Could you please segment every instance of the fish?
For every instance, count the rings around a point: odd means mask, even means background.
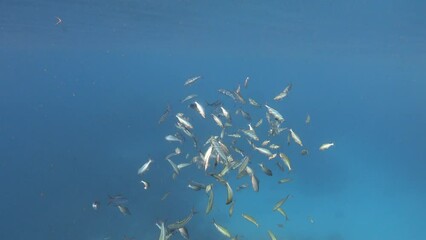
[[[251,174],[251,178],[252,186],[254,191],[257,192],[259,191],[259,181],[257,177],[256,177],[254,173]]]
[[[184,228],[186,224],[190,221],[196,212],[194,209],[192,209],[189,215],[183,219],[176,222],[167,226],[167,229],[172,231],[173,230],[177,229]]]
[[[157,223],[157,225],[160,229],[160,233],[159,240],[166,240],[167,231],[165,227],[164,222],[161,222],[159,226]]]
[[[286,222],[288,219],[288,215],[287,214],[282,208],[278,207],[277,210],[278,212],[286,218]]]
[[[181,163],[177,165],[177,168],[180,170],[183,168],[187,167],[193,164],[191,163],[193,162],[190,162],[186,163]]]
[[[170,194],[170,192],[166,192],[162,197],[160,200],[163,201],[166,199],[167,199],[167,198]]]
[[[234,208],[235,202],[234,200],[231,204],[228,212],[230,217],[233,215]]]
[[[281,207],[288,199],[290,196],[291,195],[288,195],[282,199],[275,204],[273,208],[273,211],[277,211],[277,209]]]
[[[308,114],[306,118],[305,123],[308,124],[310,123],[311,119],[310,115]]]
[[[266,155],[267,157],[271,157],[269,156],[273,155],[271,151],[270,150],[266,148],[256,147],[254,145],[254,149],[260,153]]]
[[[216,223],[214,219],[213,222],[213,223],[216,229],[223,235],[229,238],[231,238],[231,232],[230,234],[229,230],[222,226]]]
[[[233,192],[231,187],[228,182],[225,182],[225,183],[227,190],[227,196],[226,205],[230,205],[228,204],[232,203],[233,199]]]
[[[278,182],[279,184],[286,183],[292,180],[289,178],[282,178],[284,179],[280,179]]]
[[[239,191],[248,187],[248,185],[246,184],[241,184],[241,185],[237,187],[236,191]]]
[[[255,125],[255,128],[257,128],[261,126],[263,122],[263,121],[262,117]]]
[[[178,167],[177,166],[171,159],[167,158],[166,158],[168,162],[169,162],[172,167],[175,174],[178,175],[179,175],[180,172]]]
[[[244,88],[247,88],[248,86],[249,77],[246,77],[246,78],[244,82]]]
[[[266,140],[262,142],[261,145],[262,146],[267,146],[270,142],[270,140]]]
[[[277,240],[276,236],[269,230],[268,229],[268,234],[271,240]]]
[[[306,155],[310,152],[306,149],[302,149],[301,151],[301,155],[305,156]]]
[[[230,97],[234,100],[236,100],[235,96],[234,95],[231,91],[223,89],[219,89],[218,92],[219,92],[229,97]]]
[[[196,77],[192,77],[186,80],[184,84],[184,86],[190,86],[195,83],[195,82],[201,78],[201,76],[194,76]]]
[[[218,107],[222,105],[222,102],[218,100],[215,101],[211,103],[210,103],[206,101],[207,105],[213,107],[217,108]]]
[[[224,126],[221,120],[220,119],[220,118],[213,114],[211,114],[213,118],[213,119],[218,126],[223,129],[224,127]]]
[[[286,120],[283,117],[278,111],[271,107],[267,105],[264,106],[267,108],[268,113],[274,117],[274,119],[280,123],[284,122]]]
[[[273,150],[280,148],[280,146],[275,144],[273,144],[269,145],[270,150],[271,149],[275,149]]]
[[[254,100],[255,99],[249,98],[248,97],[249,104],[257,108],[261,108],[261,105]]]
[[[124,215],[131,215],[130,211],[129,210],[126,206],[121,205],[117,205],[118,208],[120,212]]]
[[[281,100],[286,97],[292,88],[292,83],[291,83],[287,86],[286,87],[286,88],[275,97],[274,98],[275,101],[277,101]]]
[[[287,167],[290,172],[292,170],[290,160],[287,155],[283,153],[279,153],[280,158],[282,159],[284,163]]]
[[[145,190],[149,188],[148,187],[151,185],[149,183],[143,180],[141,180],[141,184],[142,182],[144,184],[144,188]]]
[[[92,203],[92,207],[94,210],[98,210],[100,206],[100,202],[99,201],[95,201]]]
[[[198,191],[202,189],[206,189],[206,186],[203,184],[192,181],[188,184],[188,187],[196,191]]]
[[[165,140],[172,142],[174,141],[178,142],[182,144],[183,142],[183,140],[177,136],[175,135],[167,135],[165,138]]]
[[[239,130],[242,132],[251,139],[257,141],[259,141],[259,137],[257,136],[255,131],[254,130],[250,130],[242,129],[243,130]]]
[[[255,225],[257,226],[255,227],[259,227],[259,224],[257,222],[252,216],[242,213],[243,218],[244,218],[249,221]]]
[[[231,121],[231,117],[228,111],[222,106],[220,107],[223,115],[227,120],[229,122]]]
[[[171,112],[171,108],[170,105],[167,105],[166,109],[161,116],[158,122],[158,124],[160,124],[164,122],[167,118],[170,112]]]
[[[180,228],[178,230],[181,235],[184,239],[189,240],[189,235],[188,230],[184,227]]]
[[[205,212],[207,213],[205,214],[209,214],[211,211],[213,206],[214,196],[212,188],[210,186],[210,190],[208,192],[209,193],[208,204]],[[206,190],[207,191],[207,187]]]
[[[295,142],[302,147],[303,147],[303,146],[302,142],[297,134],[290,128],[289,130],[292,138],[294,141]]]
[[[244,119],[249,120],[247,121],[251,121],[251,117],[249,113],[245,111],[240,108],[240,109],[237,110],[236,113],[237,114],[241,113]]]
[[[189,95],[183,99],[182,98],[181,103],[183,103],[192,99],[198,96],[196,94],[192,94],[190,95]]]
[[[259,165],[264,173],[269,176],[272,176],[272,171],[261,163]]]
[[[150,166],[153,161],[150,157],[147,162],[141,166],[138,170],[138,175],[142,175],[146,173],[150,168]]]
[[[236,138],[241,138],[241,135],[237,133],[233,133],[235,134],[230,134],[226,135],[229,137]]]
[[[324,143],[326,144],[322,144],[319,149],[319,150],[323,151],[328,149],[333,146],[334,146],[334,143]]]
[[[187,129],[193,129],[193,127],[190,122],[186,119],[184,117],[182,113],[178,113],[177,115],[176,113],[176,118],[178,119],[179,123],[180,123]]]
[[[204,118],[206,117],[205,115],[205,111],[201,104],[199,104],[199,103],[195,101],[194,103],[190,104],[190,107],[194,109]]]

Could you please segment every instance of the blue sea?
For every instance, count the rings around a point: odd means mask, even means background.
[[[214,222],[226,228],[236,240],[269,240],[268,230],[280,240],[426,240],[426,3],[422,1],[299,1],[287,0],[281,1],[107,0],[52,1],[46,0],[1,0],[0,8],[0,239],[63,240],[162,240],[156,223],[169,225],[185,218],[193,209],[197,212],[186,226],[190,239],[220,240],[230,239],[215,229]],[[234,213],[229,217],[226,186],[208,174],[221,172],[226,162],[222,158],[215,168],[213,157],[207,172],[198,162],[180,170],[179,174],[173,178],[173,168],[165,158],[178,147],[182,153],[171,158],[175,164],[186,163],[209,150],[209,136],[220,136],[222,129],[213,122],[212,113],[226,122],[219,109],[207,104],[219,101],[232,116],[232,126],[226,128],[222,140],[236,164],[244,158],[230,147],[235,145],[250,157],[250,167],[259,181],[259,192],[253,190],[250,175],[237,179],[237,169],[223,176],[233,190]],[[262,118],[264,123],[255,129],[260,141],[253,141],[258,148],[265,139],[281,147],[272,153],[284,152],[290,159],[292,170],[281,171],[276,163],[284,164],[279,157],[270,160],[249,145],[243,132]],[[277,136],[269,136],[265,104],[277,110],[286,119],[280,126],[287,129]],[[183,113],[192,125],[199,146],[193,147],[193,140],[176,127],[178,113]],[[211,213],[205,214],[209,195],[203,190],[195,191],[187,186],[192,181],[213,185],[214,200]],[[123,204],[131,214],[123,215],[114,203],[108,205],[109,197],[119,195],[126,199]],[[219,89],[227,89],[235,96],[239,85],[244,104],[220,93]],[[276,203],[288,195],[289,199],[282,205],[289,219],[272,209]],[[166,141],[164,136],[178,133],[186,139],[183,143]],[[301,138],[303,147],[288,139],[290,127]],[[205,119],[190,105],[196,100],[206,111]],[[149,159],[153,160],[148,171],[141,176],[136,172]],[[274,98],[290,84],[292,90],[279,102]],[[235,112],[240,108],[251,115],[250,122]],[[168,105],[172,109],[163,123],[158,122]],[[262,173],[259,162],[271,169],[272,177]],[[243,218],[242,213],[256,218],[259,227]],[[185,81],[196,76],[202,77],[190,86],[184,86]],[[319,150],[321,144],[334,142],[334,146],[324,151]],[[248,104],[248,97],[255,100],[263,107],[257,108]],[[184,103],[182,99],[191,94],[197,94],[196,98]],[[169,239],[184,239],[176,230]],[[233,144],[232,132],[242,134]],[[291,178],[289,183],[277,184],[281,178]],[[241,184],[248,184],[246,189],[236,190]],[[147,190],[140,180],[150,182]],[[95,201],[100,203],[96,210],[91,206]],[[301,149],[309,150],[307,155],[301,155]],[[309,124],[304,123],[308,115],[312,118]]]

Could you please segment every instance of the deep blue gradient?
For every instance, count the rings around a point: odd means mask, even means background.
[[[225,239],[212,225],[213,218],[243,240],[268,239],[267,230],[272,230],[279,239],[298,240],[367,240],[426,239],[426,190],[426,4],[421,1],[163,1],[0,1],[0,216],[0,239],[68,240],[81,239],[93,240],[122,239],[127,236],[137,239],[158,239],[157,221],[173,222],[184,217],[194,208],[199,212],[188,225],[191,239]],[[252,168],[256,170],[261,183],[258,194],[249,189],[235,193],[235,213],[229,218],[225,188],[194,166],[188,167],[173,181],[171,166],[163,158],[180,145],[166,142],[164,136],[174,133],[175,113],[184,111],[194,124],[201,144],[212,134],[221,134],[212,120],[205,120],[179,101],[190,93],[197,93],[202,104],[220,99],[234,113],[236,104],[216,91],[220,88],[233,90],[250,76],[249,86],[241,94],[277,108],[286,118],[286,125],[296,130],[311,153],[306,157],[299,156],[300,149],[294,143],[286,150],[294,165],[291,183],[278,185],[276,180],[287,175],[280,172],[274,162],[263,161],[275,172],[272,178],[264,175],[256,165],[264,157],[252,151],[242,139],[238,145],[253,156]],[[214,184],[215,200],[212,214],[204,215],[208,197],[202,192],[195,192],[186,187],[190,180]],[[107,195],[120,193],[128,197],[131,216],[123,216],[117,209],[107,205]],[[152,187],[144,191],[136,171],[151,156],[155,161],[146,176]],[[293,196],[284,206],[291,220],[284,222],[282,216],[271,210],[272,206],[288,193]],[[271,100],[291,81],[294,87],[288,97],[281,102]],[[174,111],[164,124],[159,125],[158,120],[168,103]],[[253,123],[265,115],[264,111],[244,106],[252,115]],[[191,87],[183,87],[184,80],[197,75],[204,77]],[[260,224],[259,229],[241,217],[241,212],[254,216]],[[320,144],[334,141],[336,146],[324,152],[317,151]],[[234,189],[242,183],[249,183],[248,177],[237,181],[233,174],[229,179]],[[287,133],[273,139],[278,144],[286,148]],[[246,121],[239,116],[233,116],[238,127],[247,128]],[[95,212],[90,205],[95,200],[101,200],[101,209]],[[190,139],[181,150],[194,154]],[[313,117],[308,127],[303,121],[308,113]],[[261,139],[267,139],[265,122]],[[170,192],[168,199],[159,201],[166,192]],[[64,22],[55,26],[57,15]],[[180,155],[175,162],[186,161]],[[316,221],[312,224],[307,220],[311,217]],[[172,239],[183,239],[176,234]]]

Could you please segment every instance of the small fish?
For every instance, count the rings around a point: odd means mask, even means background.
[[[221,120],[220,119],[220,118],[213,114],[211,114],[213,118],[213,119],[217,125],[221,128],[224,128],[224,126]]]
[[[160,200],[163,201],[166,199],[167,199],[168,195],[169,197],[170,192],[166,192],[162,197]]]
[[[233,202],[233,192],[231,187],[228,182],[225,182],[225,183],[227,190],[227,196],[226,205],[228,205]]]
[[[199,103],[195,101],[194,103],[190,104],[190,107],[194,109],[204,118],[205,118],[205,112],[203,107]]]
[[[259,165],[264,173],[269,176],[272,176],[272,171],[261,163]]]
[[[265,156],[270,157],[272,155],[273,155],[271,151],[269,149],[265,148],[258,147],[254,147],[255,150],[262,154],[267,155]]]
[[[221,106],[221,108],[220,106],[223,115],[227,120],[229,123],[231,121],[231,117],[229,113],[225,108]]]
[[[187,129],[193,129],[193,127],[190,122],[186,119],[184,117],[182,113],[178,113],[177,115],[176,113],[176,118],[178,119],[179,123],[180,123]]]
[[[230,206],[229,211],[229,216],[231,217],[233,214],[235,202],[234,200]]]
[[[282,179],[281,179],[277,182],[280,184],[289,182],[292,180],[289,178],[284,178]]]
[[[288,195],[276,203],[274,207],[273,206],[273,211],[275,211],[279,208],[287,201],[290,196],[291,195]]]
[[[290,83],[286,88],[275,97],[274,98],[275,101],[277,101],[281,100],[287,96],[290,91],[292,87],[292,83]]]
[[[283,209],[279,207],[278,209],[277,207],[277,211],[286,218],[286,222],[288,219],[288,215],[287,214]]]
[[[218,107],[222,105],[222,102],[218,100],[215,101],[211,103],[210,103],[206,101],[207,105],[213,107],[217,108]]]
[[[184,227],[182,227],[178,229],[179,232],[184,239],[189,240],[189,235],[188,230]]]
[[[115,206],[124,204],[128,202],[127,198],[126,198],[123,196],[119,194],[118,195],[114,195],[110,196],[109,194],[108,199],[108,205],[115,205]]]
[[[138,174],[141,175],[142,175],[147,172],[150,168],[150,166],[153,161],[150,157],[149,160],[138,169]]]
[[[57,21],[55,25],[58,25],[62,23],[62,19],[58,17],[54,17],[58,20]]]
[[[229,238],[231,238],[231,235],[229,231],[224,227],[218,224],[213,220],[213,223],[215,227],[220,233]]]
[[[194,77],[187,79],[185,83],[184,82],[184,86],[189,86],[191,85],[201,78],[201,76],[198,76]]]
[[[196,212],[194,209],[192,209],[189,215],[185,218],[181,220],[167,226],[167,229],[172,230],[179,229],[185,227],[185,226],[192,218]]]
[[[253,217],[246,214],[242,213],[243,218],[244,218],[252,223],[256,225],[256,227],[259,227],[259,225],[255,219]]]
[[[305,123],[308,124],[310,123],[311,119],[310,115],[308,114],[306,118]]]
[[[262,106],[253,99],[251,98],[247,99],[249,100],[249,104],[257,108],[262,108],[260,107]]]
[[[266,140],[262,142],[261,145],[262,146],[267,146],[270,142],[270,140]]]
[[[238,109],[236,113],[239,114],[237,113],[241,113],[243,117],[244,118],[249,121],[251,121],[251,117],[249,113],[241,109]]]
[[[209,193],[208,204],[206,210],[206,214],[209,214],[211,211],[213,206],[214,196],[213,192],[211,187],[210,188],[210,190],[208,192]],[[212,186],[210,185],[208,185],[210,186]],[[207,191],[207,187],[206,190]]]
[[[301,155],[305,156],[306,155],[310,152],[306,149],[302,149],[301,151]]]
[[[117,205],[118,208],[120,212],[124,215],[131,215],[130,211],[129,210],[126,206],[121,205]]]
[[[233,134],[228,134],[228,137],[237,138],[241,138],[241,135],[237,133]]]
[[[98,210],[100,206],[100,202],[99,201],[95,201],[92,203],[92,207],[94,210]]]
[[[182,144],[183,142],[184,141],[177,136],[175,135],[167,135],[165,138],[166,140],[171,142],[175,141],[180,143]]]
[[[142,181],[140,182],[144,184],[144,188],[145,190],[149,188],[150,184],[147,182],[143,180],[141,180]]]
[[[247,88],[248,86],[249,77],[246,77],[246,78],[244,82],[244,88]]]
[[[282,153],[279,154],[279,155],[281,159],[282,159],[284,163],[287,167],[290,172],[292,170],[290,160],[286,154]]]
[[[159,226],[160,232],[159,240],[167,240],[167,236],[166,238],[167,233],[166,226],[165,228],[164,222],[161,222],[160,226],[159,224],[157,224],[158,228]]]
[[[303,146],[302,142],[297,134],[291,129],[289,129],[292,139],[299,145],[302,147],[303,147]]]
[[[181,103],[183,103],[192,99],[198,96],[196,94],[192,94],[190,95],[189,95],[183,99],[182,98]]]
[[[251,174],[251,178],[252,186],[254,191],[257,192],[259,191],[259,182],[258,178],[254,175],[254,173]]]
[[[262,125],[263,121],[262,117],[255,125],[255,128],[257,128]]]
[[[267,108],[268,113],[274,117],[274,119],[280,123],[282,123],[286,120],[283,117],[278,111],[271,107],[267,105],[264,106]]]
[[[328,149],[333,146],[334,146],[334,143],[324,143],[326,144],[322,144],[319,149],[319,150],[323,151]]]
[[[276,236],[269,230],[268,229],[268,234],[271,240],[277,240]]]
[[[196,191],[198,191],[202,189],[204,189],[207,187],[203,184],[199,183],[193,181],[189,183],[188,186],[190,188]]]
[[[171,108],[170,105],[167,105],[166,109],[162,115],[161,116],[158,122],[158,124],[160,124],[164,122],[167,118],[170,112],[171,112]]]
[[[248,187],[248,184],[243,184],[239,186],[238,186],[236,190],[237,191],[239,191]]]
[[[167,158],[167,160],[172,167],[175,174],[178,175],[179,175],[180,172],[178,167],[177,166],[171,159]]]
[[[183,168],[187,167],[193,164],[191,163],[193,162],[190,162],[186,163],[181,163],[177,165],[177,168],[180,170]]]
[[[276,150],[276,149],[280,148],[280,146],[275,144],[272,144],[268,146],[270,147],[268,148],[272,149]]]

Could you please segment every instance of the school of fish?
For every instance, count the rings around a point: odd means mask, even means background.
[[[289,126],[282,126],[287,122],[280,111],[283,100],[291,95],[292,83],[290,83],[267,104],[261,105],[252,97],[244,98],[242,86],[238,85],[235,90],[217,89],[224,98],[208,104],[196,94],[191,94],[183,97],[179,104],[183,110],[172,114],[172,107],[168,105],[158,121],[159,125],[169,120],[175,121],[175,129],[170,129],[170,134],[163,138],[172,145],[178,144],[171,153],[166,156],[164,160],[170,164],[170,173],[174,179],[179,176],[182,169],[193,165],[197,166],[198,171],[202,171],[206,173],[205,183],[200,183],[198,179],[194,179],[189,182],[187,187],[195,191],[203,190],[207,196],[204,214],[206,217],[214,208],[214,204],[230,205],[228,215],[232,217],[235,202],[238,192],[250,186],[255,193],[261,191],[260,178],[276,176],[272,168],[276,163],[278,169],[285,174],[293,171],[292,162],[283,146],[285,137],[280,141],[276,136],[287,134],[287,148],[293,141],[300,150],[301,156],[306,156],[309,152],[303,142],[298,130]],[[159,220],[156,224],[159,230],[158,235],[160,240],[172,239],[175,234],[179,234],[183,239],[189,239],[189,223],[197,211],[192,208],[187,216],[175,222],[168,223]],[[143,189],[148,189],[150,184],[144,176],[159,159],[149,157],[136,172],[140,176]],[[108,205],[116,206],[123,215],[131,215],[130,211],[126,205],[128,199],[121,195],[109,196]],[[284,208],[286,202],[291,200],[291,194],[284,196],[278,196],[276,205],[271,207],[271,214],[276,211],[288,221],[288,216]],[[212,229],[216,229],[225,239],[239,239],[238,234],[212,219]],[[260,229],[265,223],[259,223],[250,212],[251,209],[245,209],[240,218],[249,222],[255,227]],[[216,188],[224,188],[227,196],[223,203],[216,203],[214,193]],[[195,117],[211,123],[213,127],[200,129],[192,122]],[[200,75],[186,79],[184,88],[189,88],[203,79]],[[282,176],[276,184],[290,183],[292,179],[288,176]],[[248,184],[234,186],[233,179],[247,179]],[[321,144],[319,150],[324,151],[334,146],[333,142]],[[263,230],[265,235],[272,240],[278,237],[270,230]],[[265,117],[252,123],[253,116],[258,116],[260,111]],[[181,146],[188,144],[193,151],[182,152]],[[243,83],[244,89],[248,88],[250,79],[248,76]],[[185,160],[177,162],[173,157],[184,155]],[[94,210],[98,210],[100,202],[96,201],[92,205]],[[310,124],[311,117],[308,113],[304,124]],[[268,123],[266,127],[261,127],[264,121]],[[167,199],[168,191],[161,200]],[[239,114],[243,118],[236,121]],[[200,140],[199,136],[208,136]],[[202,239],[202,235],[193,239]],[[245,151],[241,149],[250,149],[253,151]],[[241,121],[247,122],[241,126]],[[260,177],[260,171],[265,175]],[[254,110],[257,114],[250,114]],[[174,114],[174,118],[169,117]]]

